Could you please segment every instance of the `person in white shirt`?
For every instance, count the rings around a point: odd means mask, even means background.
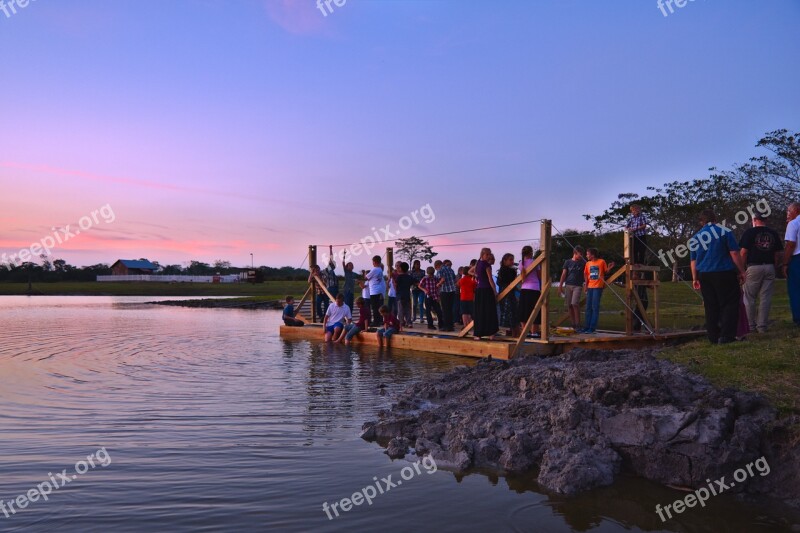
[[[370,304],[372,311],[373,326],[377,326],[381,325],[381,320],[379,310],[383,303],[386,286],[383,271],[381,264],[381,257],[377,255],[373,257],[373,268],[367,273],[366,278],[368,282],[370,298]]]
[[[785,237],[785,248],[783,258],[783,272],[787,279],[787,286],[793,320],[796,325],[800,326],[800,245],[799,247],[800,237],[800,202],[792,202],[787,209],[787,225]]]
[[[338,338],[345,325],[352,321],[352,315],[351,310],[348,306],[344,304],[344,294],[340,293],[336,298],[335,305],[328,306],[323,322],[323,327],[325,334],[325,341],[330,341],[334,337]]]

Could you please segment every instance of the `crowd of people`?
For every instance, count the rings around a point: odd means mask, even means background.
[[[332,248],[327,268],[311,265],[309,282],[314,284],[314,303],[317,316],[322,317],[325,340],[349,344],[355,335],[368,330],[375,333],[381,345],[403,329],[413,329],[415,322],[432,330],[447,332],[472,324],[474,340],[493,339],[504,330],[505,335],[519,337],[530,321],[529,337],[540,338],[541,314],[536,308],[542,291],[550,286],[549,280],[542,280],[541,264],[531,269],[537,255],[532,246],[523,246],[518,263],[512,253],[504,254],[495,273],[495,257],[490,248],[482,248],[478,258],[454,271],[451,260],[437,261],[423,270],[419,259],[412,262],[397,261],[387,272],[380,256],[372,257],[372,268],[355,274],[353,262],[344,263],[341,292]],[[780,266],[787,277],[793,321],[800,326],[800,203],[792,203],[787,210],[786,250],[777,232],[766,226],[764,215],[754,214],[753,223],[738,242],[729,230],[719,225],[713,210],[703,210],[699,217],[701,228],[692,239],[704,245],[690,248],[692,286],[702,294],[709,341],[723,344],[740,339],[750,331],[764,332],[768,327],[774,281]],[[580,334],[596,333],[600,314],[600,305],[608,274],[615,264],[605,261],[597,249],[574,246],[572,257],[563,262],[557,293],[563,297],[572,327]],[[642,265],[646,262],[648,220],[638,205],[632,205],[625,230],[632,236],[631,264]],[[294,309],[294,298],[287,297],[283,315],[284,324],[291,326],[305,325]],[[641,285],[636,288],[639,299],[647,309],[647,286]],[[639,331],[645,321],[637,307],[634,328]],[[581,325],[581,301],[584,294],[586,305],[584,320]],[[358,309],[358,321],[353,321],[354,304]],[[361,296],[355,298],[357,286]]]

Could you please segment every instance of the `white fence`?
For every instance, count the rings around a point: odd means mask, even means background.
[[[212,276],[171,275],[97,275],[97,282],[126,282],[131,281],[177,283],[183,282],[200,283],[231,283],[240,281],[239,275],[235,274],[230,275]]]

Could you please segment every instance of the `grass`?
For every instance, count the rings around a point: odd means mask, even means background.
[[[661,357],[686,366],[709,379],[715,385],[759,392],[769,399],[783,414],[800,413],[800,346],[797,341],[800,330],[792,324],[785,281],[779,280],[776,284],[771,315],[774,325],[767,334],[751,334],[747,341],[715,346],[704,339],[666,348],[659,353]],[[185,296],[233,296],[244,302],[283,299],[288,293],[300,298],[308,285],[302,281],[269,281],[261,284],[159,283],[109,283],[85,282],[41,283],[32,285],[36,293],[47,295]],[[663,283],[660,288],[661,327],[671,329],[687,329],[703,326],[704,318],[701,300],[689,286],[683,283]],[[604,329],[624,330],[624,304],[607,288],[602,297],[600,326]],[[27,284],[12,283],[0,283],[0,295],[26,295]],[[553,289],[551,295],[551,323],[564,314],[563,301]],[[620,286],[613,289],[621,297],[625,294]]]

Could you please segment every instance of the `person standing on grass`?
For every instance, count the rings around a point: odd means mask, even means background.
[[[746,275],[739,251],[739,246],[732,232],[728,229],[716,224],[717,219],[713,209],[704,209],[700,215],[701,230],[693,236],[695,242],[700,243],[690,255],[694,290],[700,290],[703,297],[708,338],[712,344],[723,344],[734,342],[736,338],[741,296],[740,286],[744,281]]]
[[[492,274],[492,267],[490,261],[492,253],[490,248],[482,248],[480,258],[469,271],[469,275],[475,275],[477,283],[475,288],[474,311],[474,339],[479,340],[483,337],[488,337],[488,340],[493,340],[499,329],[497,305],[497,290]]]
[[[787,207],[787,226],[785,236],[785,251],[783,257],[783,272],[787,279],[787,288],[789,296],[791,312],[794,324],[800,326],[800,246],[797,245],[800,243],[800,202],[794,202]]]
[[[614,266],[613,262],[609,265],[600,256],[599,251],[595,248],[589,248],[587,251],[587,261],[584,267],[584,283],[586,294],[585,328],[579,331],[581,333],[590,334],[594,334],[599,320],[600,308],[600,304],[605,284],[605,280],[608,270]]]
[[[385,285],[383,270],[381,266],[381,257],[376,255],[372,258],[373,262],[373,268],[367,273],[366,278],[369,288],[370,300],[372,311],[373,326],[380,326],[381,320],[379,309],[383,305],[384,295],[386,291],[386,283]]]
[[[626,224],[626,229],[633,237],[633,265],[643,265],[645,261],[647,246],[647,230],[648,220],[642,213],[641,208],[637,203],[630,206],[631,215]]]
[[[460,308],[462,315],[462,322],[464,326],[468,325],[473,318],[474,306],[474,293],[476,285],[475,279],[472,275],[468,275],[469,267],[461,267],[462,275],[458,281],[458,285],[460,290]]]
[[[454,326],[453,307],[456,291],[455,278],[455,274],[450,266],[445,262],[437,260],[434,264],[439,292],[439,298],[442,311],[442,317],[440,331],[454,331]]]
[[[344,294],[339,294],[336,298],[335,303],[329,306],[327,310],[323,321],[324,337],[325,341],[331,341],[333,337],[338,340],[340,335],[344,329],[346,324],[349,324],[352,320],[352,314],[350,308],[344,304]]]
[[[573,329],[577,331],[580,327],[580,302],[584,280],[584,270],[586,262],[583,256],[585,249],[581,246],[575,246],[573,250],[573,255],[571,259],[565,260],[559,284],[558,293],[565,297],[565,302],[571,321]]]
[[[777,267],[780,263],[780,253],[784,248],[782,240],[777,232],[765,225],[766,216],[757,213],[753,219],[753,227],[746,230],[742,236],[739,243],[741,257],[746,269],[746,280],[744,286],[744,298],[747,317],[750,331],[766,332],[768,327],[768,319],[771,306]],[[760,306],[755,307],[757,298]]]
[[[419,289],[418,284],[425,276],[425,272],[421,268],[419,260],[413,260],[412,267],[410,274],[415,282],[414,287],[412,290],[412,296],[414,304],[414,307],[412,311],[412,317],[415,321],[418,318],[421,324],[424,320],[425,316],[424,304],[425,300],[425,294]]]

